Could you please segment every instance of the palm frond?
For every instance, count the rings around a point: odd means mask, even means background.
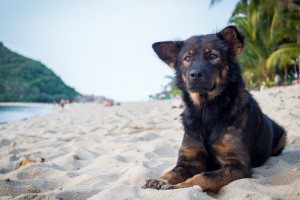
[[[295,57],[300,55],[300,45],[298,44],[283,44],[285,45],[281,45],[279,49],[271,54],[267,60],[266,63],[267,68],[269,69],[273,67],[279,61],[283,59]]]

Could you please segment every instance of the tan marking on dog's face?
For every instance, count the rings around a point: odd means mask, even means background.
[[[182,58],[183,62],[183,66],[186,68],[189,68],[192,62],[194,53],[194,50],[189,50],[185,53],[184,54]],[[191,58],[191,61],[187,61],[184,59],[188,56],[192,57]]]
[[[184,74],[182,74],[182,78],[185,83],[186,83],[186,78]]]
[[[200,105],[200,99],[199,96],[200,98],[200,93],[195,93],[189,92],[191,99],[194,103],[196,105]]]
[[[218,86],[218,85],[217,83],[217,88],[212,91],[208,92],[207,93],[207,99],[210,100],[214,99],[215,97],[221,94],[221,92],[225,89],[222,87]],[[217,81],[218,83],[218,80]]]
[[[228,74],[228,70],[225,68],[223,68],[221,74],[222,77],[219,76],[219,73],[215,73],[214,77],[216,78],[214,78],[216,81],[216,89],[210,92],[209,91],[207,96],[209,100],[212,100],[213,99],[220,94],[221,94],[221,92],[225,89],[222,86],[226,80]]]
[[[210,92],[207,92],[207,98],[208,100],[212,100],[213,99],[221,93],[221,91],[217,89],[214,90]]]
[[[225,68],[222,69],[222,80],[224,81],[226,78],[228,74],[228,70],[226,66]]]
[[[170,63],[166,63],[170,66],[168,67],[174,68],[174,63],[172,62]]]
[[[243,44],[239,43],[237,46],[237,50],[235,52],[236,55],[238,55],[242,53],[243,49]]]
[[[210,54],[214,54],[216,57],[216,58],[212,60],[208,60],[212,63],[215,64],[219,64],[221,61],[221,56],[219,52],[213,49],[210,49],[210,50],[207,54],[208,57]]]
[[[189,68],[191,64],[191,62],[189,62],[183,61],[183,65],[185,68]]]

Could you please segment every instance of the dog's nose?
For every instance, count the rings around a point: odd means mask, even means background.
[[[204,74],[204,69],[191,69],[189,73],[189,78],[192,80],[201,80],[203,78]]]

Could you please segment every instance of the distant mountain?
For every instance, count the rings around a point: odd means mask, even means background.
[[[58,101],[62,98],[72,100],[78,95],[80,95],[75,89],[68,86],[54,73],[48,68],[40,62],[30,59],[11,51],[7,48],[0,41],[0,102],[47,102]]]

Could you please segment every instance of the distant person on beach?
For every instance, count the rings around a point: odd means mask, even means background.
[[[66,102],[64,101],[66,100],[62,99],[60,101],[60,105],[62,109],[62,112],[64,110],[64,106]]]
[[[112,100],[108,100],[107,102],[106,100],[105,107],[109,107],[114,105],[114,101]]]

